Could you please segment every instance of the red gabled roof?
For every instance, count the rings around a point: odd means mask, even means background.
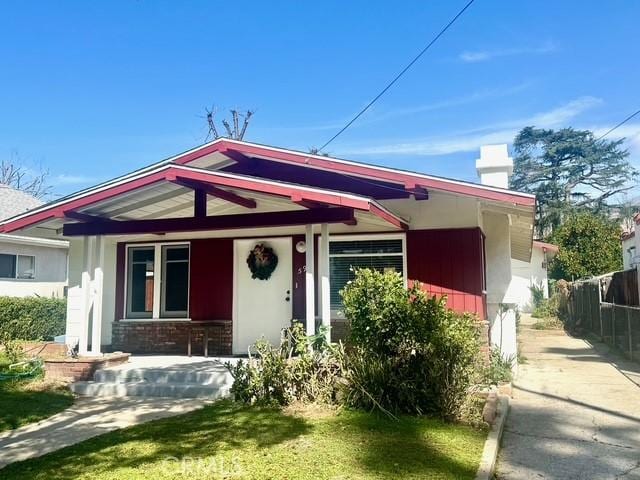
[[[119,181],[96,187],[45,205],[0,223],[0,232],[10,232],[26,228],[53,218],[63,218],[71,212],[88,207],[102,201],[163,181],[174,181],[178,178],[214,184],[219,186],[244,190],[290,198],[294,202],[317,202],[325,205],[351,208],[357,210],[369,212],[397,228],[406,229],[407,225],[405,221],[372,199],[353,194],[284,183],[265,179],[249,177],[225,172],[214,171],[172,163],[158,164],[154,169],[138,173],[137,175],[124,177]]]
[[[270,161],[290,164],[342,174],[350,178],[359,177],[364,181],[380,181],[399,185],[398,189],[415,194],[421,190],[431,189],[488,200],[503,202],[518,206],[533,208],[535,204],[535,196],[509,190],[385,167],[372,165],[257,144],[221,138],[170,158],[120,177],[62,198],[26,213],[17,216],[0,223],[0,231],[9,232],[33,225],[49,218],[64,216],[65,211],[76,209],[142,186],[166,179],[167,171],[188,167],[196,177],[217,174],[217,182],[226,185],[222,178],[234,178],[245,186],[250,184],[262,186],[267,182],[286,188],[322,193],[323,199],[329,196],[357,198],[368,201],[366,210],[401,228],[406,228],[405,222],[387,210],[380,204],[366,196],[341,192],[328,188],[289,184],[285,182],[192,167],[190,163],[205,156],[218,153],[232,160],[241,156],[266,159]]]
[[[504,189],[412,172],[367,164],[357,162],[257,144],[223,138],[184,153],[170,159],[175,163],[188,164],[200,158],[213,153],[219,153],[233,158],[234,152],[250,157],[267,158],[274,161],[299,165],[354,176],[384,181],[399,184],[405,189],[410,190],[420,187],[458,194],[472,196],[483,199],[510,203],[521,206],[531,207],[535,205],[535,195]]]

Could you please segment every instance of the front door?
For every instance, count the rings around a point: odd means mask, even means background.
[[[235,274],[234,297],[234,307],[235,317],[233,323],[234,327],[233,354],[246,354],[250,345],[263,336],[270,342],[275,345],[279,343],[282,328],[289,327],[292,316],[292,249],[291,238],[266,238],[264,239],[242,239],[234,241],[234,262]],[[264,280],[252,277],[252,272],[247,263],[247,259],[252,249],[261,244],[272,249],[278,259],[277,266],[268,279]]]

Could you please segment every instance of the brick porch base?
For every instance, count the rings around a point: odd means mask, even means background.
[[[112,330],[112,351],[123,351],[136,354],[187,354],[188,335],[190,327],[192,330],[192,354],[201,356],[204,352],[204,330],[188,322],[182,321],[175,322],[169,321],[122,321],[113,323]],[[209,355],[230,355],[232,351],[232,321],[221,321],[209,329]]]

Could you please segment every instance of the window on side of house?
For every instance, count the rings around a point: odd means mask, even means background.
[[[329,253],[330,269],[330,294],[331,308],[335,310],[342,307],[342,299],[339,293],[349,281],[354,279],[353,268],[371,268],[380,271],[395,271],[404,276],[404,243],[402,238],[374,238],[341,240],[338,238],[330,239]]]
[[[35,269],[36,267],[35,256],[29,255],[17,255],[17,278],[22,279],[35,279]]]
[[[159,244],[155,245],[133,246],[127,248],[127,269],[126,314],[127,318],[183,318],[188,316],[189,278],[189,244]]]
[[[0,254],[0,278],[8,279],[6,278],[12,279],[16,277],[16,255],[12,254]]]

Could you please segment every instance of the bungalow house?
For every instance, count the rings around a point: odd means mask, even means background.
[[[333,339],[343,336],[345,324],[339,291],[351,277],[351,266],[370,267],[399,272],[407,282],[420,281],[428,292],[446,296],[451,309],[475,313],[490,326],[491,339],[507,355],[515,354],[515,315],[502,305],[518,303],[508,292],[512,276],[512,259],[527,262],[531,259],[535,196],[506,189],[511,163],[504,146],[483,147],[477,166],[482,184],[466,182],[222,138],[0,222],[0,232],[70,241],[70,258],[67,339],[76,341],[81,354],[98,355],[110,349],[141,353],[186,353],[190,347],[218,355],[246,353],[249,345],[262,335],[275,343],[293,318],[303,321],[309,334],[316,332],[319,325],[330,325]]]
[[[640,250],[637,245],[638,241],[636,239],[635,229],[624,233],[623,233],[621,237],[623,260],[623,270],[627,270],[637,266],[640,261],[640,256],[637,254]]]
[[[0,233],[0,296],[25,297],[29,296],[58,297],[64,296],[67,278],[67,260],[68,242],[55,239],[4,234]],[[0,184],[0,221],[28,211],[41,206],[42,202],[33,196],[4,184]]]

